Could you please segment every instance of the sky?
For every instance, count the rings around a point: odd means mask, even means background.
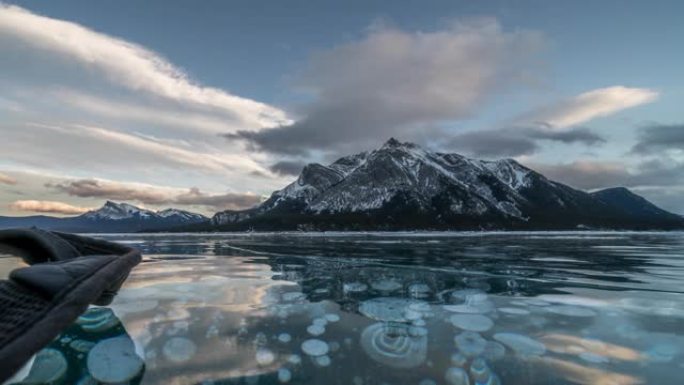
[[[112,0],[0,1],[0,215],[76,215],[102,205],[106,200],[123,201],[154,210],[173,207],[209,214],[222,210],[248,208],[292,181],[306,163],[330,163],[338,157],[378,147],[390,137],[421,144],[429,149],[487,159],[513,158],[555,180],[589,191],[624,185],[669,211],[684,214],[684,88],[683,3],[679,1],[402,1],[170,1],[116,1]]]

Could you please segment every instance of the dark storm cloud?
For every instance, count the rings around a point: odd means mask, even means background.
[[[537,127],[520,127],[468,132],[455,136],[446,147],[456,149],[470,155],[488,157],[508,157],[532,154],[540,148],[538,141],[543,140],[567,143],[582,143],[586,145],[596,145],[604,143],[605,139],[585,128],[574,128],[557,131],[547,125]]]
[[[295,175],[293,176],[299,175],[306,163],[297,161],[280,161],[270,166],[271,171],[280,175]]]
[[[313,150],[349,152],[368,147],[368,142],[381,142],[394,135],[411,141],[437,130],[436,123],[459,120],[471,116],[492,96],[505,87],[533,76],[534,58],[542,45],[542,40],[538,34],[529,32],[505,32],[495,20],[484,19],[475,21],[456,23],[441,31],[411,33],[390,28],[375,28],[364,39],[337,47],[314,56],[299,78],[299,85],[312,93],[314,101],[303,108],[303,118],[289,125],[258,131],[239,131],[226,137],[248,141],[255,149],[283,154],[304,155]]]
[[[684,150],[684,124],[675,124],[671,125],[653,125],[646,127],[641,130],[638,143],[632,148],[632,152],[642,154],[648,154],[663,150],[675,149],[676,150]]]

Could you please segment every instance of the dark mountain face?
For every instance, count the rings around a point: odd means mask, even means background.
[[[414,144],[399,142],[392,139],[379,149],[342,158],[328,166],[313,164],[306,166],[296,181],[276,192],[264,203],[250,210],[218,212],[211,221],[216,228],[232,230],[254,229],[259,230],[357,230],[468,229],[557,229],[602,228],[628,229],[684,227],[684,220],[680,217],[657,208],[642,198],[633,194],[628,203],[614,194],[590,194],[550,180],[510,159],[491,161],[470,159],[460,155],[429,152]],[[635,215],[640,210],[651,212],[646,222],[643,215]]]
[[[118,203],[107,201],[103,207],[75,217],[60,218],[45,216],[13,217],[0,217],[0,228],[21,227],[27,227],[34,226],[54,230],[77,232],[131,232],[151,230],[164,230],[180,226],[208,222],[208,218],[202,215],[181,210],[169,209],[156,212],[139,208],[125,203]]]

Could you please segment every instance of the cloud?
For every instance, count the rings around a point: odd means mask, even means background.
[[[599,117],[607,116],[629,108],[654,101],[659,96],[656,91],[643,88],[628,88],[621,85],[593,90],[529,111],[500,128],[471,131],[455,135],[446,146],[450,148],[455,148],[475,156],[516,156],[532,154],[540,149],[539,141],[543,140],[569,144],[576,143],[592,146],[604,144],[607,140],[585,127],[576,126]]]
[[[243,122],[248,126],[256,126],[272,124],[286,119],[285,113],[278,109],[256,101],[236,96],[216,88],[200,86],[191,80],[188,75],[156,53],[136,44],[103,34],[74,23],[38,15],[16,6],[0,4],[0,35],[4,36],[0,41],[0,49],[6,55],[13,51],[21,53],[40,51],[45,55],[51,55],[77,65],[83,69],[84,76],[94,72],[104,75],[104,79],[116,85],[132,91],[145,93],[172,101],[226,112]],[[56,65],[61,64],[52,60],[48,65]]]
[[[258,195],[249,193],[242,193],[208,194],[202,193],[198,188],[192,188],[186,193],[180,194],[175,198],[173,203],[185,205],[197,205],[208,206],[223,210],[229,209],[234,210],[249,208],[261,202],[262,201],[262,197]]]
[[[660,125],[658,124],[645,127],[641,130],[638,142],[632,147],[632,152],[642,154],[650,154],[664,150],[673,150],[684,151],[684,124]]]
[[[306,164],[304,162],[296,161],[280,161],[270,166],[271,171],[280,175],[295,175],[293,176],[299,175]]]
[[[6,174],[0,173],[0,184],[13,185],[15,185],[17,182],[18,181],[14,178]]]
[[[544,140],[568,144],[577,143],[593,146],[605,143],[605,139],[585,128],[574,128],[558,131],[540,127],[517,127],[465,132],[455,136],[448,142],[447,147],[475,156],[488,157],[512,157],[531,154],[537,152],[540,148],[539,141]]]
[[[410,139],[429,136],[436,123],[459,120],[470,117],[497,92],[515,83],[524,82],[534,71],[536,54],[544,44],[540,34],[524,31],[506,32],[494,19],[479,19],[454,23],[445,29],[429,32],[409,32],[387,27],[374,28],[362,39],[321,52],[313,56],[299,78],[299,85],[312,94],[314,100],[303,108],[302,118],[289,125],[283,125],[256,132],[243,130],[235,134],[226,134],[227,138],[247,140],[254,148],[270,152],[301,155],[315,150],[344,152],[368,147],[368,141],[383,141],[392,135]]]
[[[84,198],[97,198],[121,201],[135,201],[151,205],[163,205],[204,206],[215,210],[236,209],[244,209],[260,203],[262,199],[260,195],[249,193],[204,193],[199,188],[182,189],[134,183],[119,182],[94,179],[78,179],[45,184],[47,187],[69,195]]]
[[[644,88],[633,88],[622,86],[613,86],[589,91],[559,102],[534,110],[523,115],[517,120],[527,123],[539,123],[557,129],[561,129],[578,125],[600,117],[611,115],[623,110],[655,101],[659,95],[657,91]]]
[[[618,186],[627,186],[632,176],[623,163],[617,162],[596,161],[588,160],[578,160],[572,162],[552,165],[538,164],[529,164],[532,168],[544,175],[550,179],[564,183],[576,188],[585,189],[589,190],[593,189]]]
[[[93,208],[74,206],[66,203],[54,201],[23,200],[22,200],[13,202],[9,205],[10,209],[16,211],[46,213],[72,215],[85,213]]]

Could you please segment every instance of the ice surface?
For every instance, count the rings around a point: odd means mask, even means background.
[[[122,383],[130,380],[138,375],[141,371],[143,367],[143,360],[136,354],[134,345],[131,339],[126,337],[121,336],[103,340],[97,343],[90,351],[87,358],[87,367],[89,372],[96,380],[106,383]]]

